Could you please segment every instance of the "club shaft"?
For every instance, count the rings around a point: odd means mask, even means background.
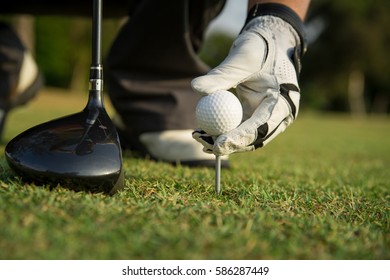
[[[216,155],[215,162],[215,190],[217,195],[221,194],[220,193],[220,184],[221,162],[221,157]]]
[[[89,100],[87,106],[89,109],[104,108],[103,91],[103,76],[102,53],[102,4],[103,0],[93,0],[93,8],[92,31],[92,60],[90,69],[89,84]],[[92,124],[93,118],[89,119]]]
[[[101,27],[102,23],[102,0],[94,0],[93,5],[93,12],[92,33],[92,65],[95,66],[100,66],[102,63],[102,29]],[[97,77],[95,78],[99,78],[101,77]]]

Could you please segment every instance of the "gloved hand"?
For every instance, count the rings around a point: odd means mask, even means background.
[[[214,140],[203,131],[199,129],[193,132],[193,138],[203,144],[205,152],[212,153],[216,155],[226,155],[237,152],[252,151],[267,144],[293,122],[297,116],[299,107],[300,93],[297,78],[300,67],[300,59],[303,53],[303,45],[301,33],[297,31],[296,25],[292,25],[278,16],[262,15],[253,18],[247,23],[231,47],[229,54],[223,62],[204,76],[198,77],[191,82],[193,90],[203,95],[212,94],[218,90],[227,90],[234,88],[242,104],[244,114],[243,121],[238,127],[227,133],[221,135]],[[295,15],[295,21],[300,19]]]

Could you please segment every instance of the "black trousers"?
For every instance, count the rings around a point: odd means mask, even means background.
[[[199,96],[190,89],[190,82],[194,77],[205,74],[209,69],[196,55],[201,45],[204,31],[212,19],[217,16],[224,6],[225,0],[106,0],[103,4],[103,15],[107,17],[129,15],[129,19],[121,28],[112,46],[105,63],[105,75],[107,79],[109,96],[113,105],[127,127],[125,134],[127,141],[135,143],[128,143],[137,146],[138,135],[144,132],[157,131],[172,129],[192,129],[196,127],[194,112]],[[0,1],[0,13],[57,14],[91,15],[92,11],[92,0],[84,1],[69,0],[55,3],[46,0],[24,1]],[[1,2],[5,3],[2,7]]]

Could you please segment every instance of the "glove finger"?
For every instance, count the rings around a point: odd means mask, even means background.
[[[252,151],[256,148],[252,144],[256,139],[257,134],[256,130],[251,121],[246,121],[238,127],[234,129],[227,133],[221,135],[215,140],[214,149],[214,154],[219,155],[228,155],[233,153],[242,152]]]
[[[218,141],[214,147],[213,154],[221,156],[225,156],[234,153],[238,153],[252,151],[256,148],[252,145],[244,146],[246,145],[240,145],[242,144],[234,140],[234,138],[227,136],[226,138],[222,138]]]
[[[292,119],[291,121],[287,119],[285,121],[281,122],[279,126],[275,128],[275,130],[271,133],[269,135],[266,139],[262,142],[261,147],[263,147],[273,140],[273,139],[281,133],[285,131],[285,129],[292,123]],[[260,147],[259,145],[258,147]],[[257,148],[256,146],[255,148]]]
[[[227,155],[233,153],[251,151],[264,146],[285,130],[294,120],[297,115],[299,103],[299,93],[297,88],[297,91],[291,90],[286,90],[279,95],[270,94],[263,99],[261,103],[256,109],[251,117],[235,129],[218,137],[215,142],[214,149],[214,153],[218,155]]]
[[[256,139],[253,144],[256,149],[264,146],[272,140],[279,134],[285,130],[295,119],[297,116],[299,108],[299,101],[300,95],[298,90],[295,86],[296,91],[292,90],[282,89],[282,92],[277,101],[268,120],[257,128],[257,135]],[[255,117],[256,111],[255,114],[251,117]]]
[[[214,142],[213,138],[204,131],[200,129],[196,129],[198,130],[193,131],[192,136],[195,140],[203,145],[203,151],[211,154],[213,151]]]
[[[191,84],[193,90],[201,94],[210,94],[218,90],[227,90],[236,86],[247,79],[256,72],[260,71],[265,59],[267,52],[267,45],[262,36],[252,32],[245,32],[238,37],[233,44],[229,54],[221,64],[210,71],[206,75],[195,78]]]

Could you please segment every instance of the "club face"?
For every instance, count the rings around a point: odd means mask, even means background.
[[[38,125],[20,134],[10,141],[6,147],[5,153],[8,164],[23,180],[52,185],[60,184],[64,187],[78,191],[101,192],[112,194],[123,187],[123,175],[121,150],[118,136],[115,127],[103,107],[92,110],[87,109],[78,113]]]

